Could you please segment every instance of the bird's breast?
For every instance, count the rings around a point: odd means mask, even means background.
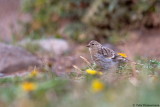
[[[108,69],[112,67],[117,65],[117,61],[116,63],[113,59],[109,58],[105,58],[103,55],[99,54],[95,54],[94,56],[93,54],[93,59],[96,64],[97,65],[104,69]]]

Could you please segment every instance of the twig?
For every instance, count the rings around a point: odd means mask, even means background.
[[[86,62],[88,66],[92,69],[93,69],[92,65],[91,64],[85,57],[81,56],[79,57],[83,60],[85,61],[83,62]]]

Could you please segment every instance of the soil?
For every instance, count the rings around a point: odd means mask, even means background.
[[[147,57],[152,59],[156,59],[160,60],[160,29],[154,29],[152,30],[142,30],[137,32],[133,32],[129,34],[130,39],[123,44],[118,46],[118,48],[119,48],[123,51],[129,55],[129,57],[133,58],[135,56],[140,56]]]
[[[12,39],[11,35],[13,31],[13,29],[11,28],[16,27],[17,29],[17,21],[19,13],[19,4],[20,4],[19,0],[0,0],[0,40],[2,40],[8,42]]]

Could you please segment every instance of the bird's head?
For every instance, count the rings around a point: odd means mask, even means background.
[[[98,42],[94,40],[92,40],[92,42],[91,40],[87,46],[88,47],[92,49],[96,49],[101,47],[102,45]]]

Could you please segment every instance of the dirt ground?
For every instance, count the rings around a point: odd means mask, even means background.
[[[0,0],[0,39],[6,41],[10,41],[12,37],[10,35],[12,34],[13,30],[12,28],[16,26],[17,26],[17,21],[19,13],[19,7],[20,9],[19,4],[20,6],[19,0]]]
[[[126,52],[129,56],[129,57],[133,58],[132,57],[137,55],[140,56],[148,57],[152,59],[160,59],[160,29],[155,29],[153,30],[143,30],[136,32],[132,32],[130,35],[130,39],[127,41],[122,45],[118,46],[122,51]]]

